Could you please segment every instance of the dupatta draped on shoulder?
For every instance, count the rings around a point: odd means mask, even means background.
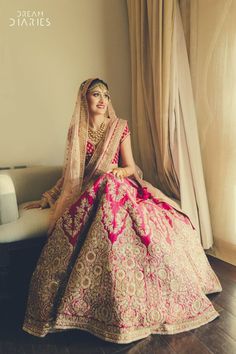
[[[127,122],[116,117],[110,102],[108,112],[110,120],[103,138],[96,147],[90,160],[86,163],[86,155],[88,128],[88,109],[86,99],[86,92],[92,80],[88,80],[81,86],[68,135],[61,193],[56,203],[51,225],[55,225],[43,249],[32,277],[23,329],[29,333],[42,337],[51,332],[75,328],[85,330],[105,340],[118,343],[127,343],[144,338],[151,334],[172,334],[182,332],[196,328],[213,320],[219,315],[205,295],[222,290],[219,280],[212,270],[203,250],[196,232],[186,216],[181,212],[175,211],[179,207],[157,189],[140,177],[137,170],[134,175],[122,180],[112,173],[107,173],[114,164],[118,165],[117,152],[122,141]]]
[[[120,139],[126,123],[125,120],[117,118],[111,102],[109,100],[108,111],[108,116],[110,120],[105,136],[99,143],[93,156],[86,167],[85,165],[86,153],[86,146],[88,135],[88,125],[89,117],[88,106],[86,96],[87,91],[90,85],[95,79],[89,79],[80,86],[70,126],[68,130],[62,177],[58,182],[51,190],[44,193],[44,195],[50,204],[52,212],[50,220],[48,234],[51,233],[56,222],[66,209],[77,199],[93,177],[106,172],[112,168],[112,159],[120,143]],[[176,209],[181,210],[178,204],[163,194],[161,191],[142,179],[142,172],[136,165],[136,171],[133,177],[137,181],[141,188],[145,188],[155,197],[170,204]]]
[[[57,185],[55,196],[58,198],[52,206],[52,213],[50,221],[48,233],[50,234],[56,222],[66,209],[68,207],[76,200],[77,200],[82,191],[82,188],[86,186],[97,171],[101,171],[105,172],[110,168],[111,162],[111,157],[116,148],[118,147],[120,135],[122,134],[125,121],[117,118],[111,102],[108,105],[108,116],[110,120],[105,136],[99,144],[93,157],[87,166],[85,166],[86,150],[86,146],[88,135],[88,127],[89,117],[88,106],[86,96],[87,91],[90,85],[95,79],[93,78],[86,81],[80,86],[72,118],[68,132],[64,160],[63,174]],[[44,197],[48,197],[50,193],[46,192]]]

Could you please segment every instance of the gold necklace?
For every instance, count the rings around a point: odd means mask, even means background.
[[[104,121],[103,121],[98,129],[94,131],[95,130],[92,130],[89,126],[88,129],[88,136],[89,138],[95,145],[99,143],[99,142],[102,138],[104,134],[105,130],[105,118]]]

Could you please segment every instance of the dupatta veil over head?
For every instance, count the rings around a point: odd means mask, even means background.
[[[53,208],[48,231],[50,234],[59,217],[62,215],[66,208],[70,206],[79,196],[81,193],[85,169],[86,145],[88,133],[89,113],[86,95],[88,90],[92,85],[95,80],[104,84],[102,80],[96,78],[92,79],[88,79],[82,83],[79,89],[73,114],[68,132],[64,159],[63,174],[63,183],[61,192],[59,197]],[[116,115],[112,106],[111,100],[109,100],[108,109],[108,116],[111,120],[109,124],[111,129],[117,119]],[[111,135],[110,133],[107,138]],[[96,167],[98,167],[98,163]]]

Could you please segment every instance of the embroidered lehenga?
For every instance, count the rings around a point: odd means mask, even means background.
[[[187,216],[174,204],[156,189],[139,177],[131,177],[121,180],[109,172],[110,168],[119,164],[121,142],[130,134],[127,121],[112,116],[105,139],[95,147],[85,138],[84,175],[79,196],[66,208],[57,220],[50,233],[32,277],[26,314],[23,329],[36,336],[44,336],[48,333],[60,330],[74,328],[85,330],[105,340],[120,343],[128,343],[145,337],[153,333],[172,334],[190,330],[214,320],[219,315],[205,294],[221,291],[221,286],[218,279],[209,264],[193,226]],[[57,190],[61,189],[62,179],[57,186]]]

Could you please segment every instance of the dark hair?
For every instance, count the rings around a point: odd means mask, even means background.
[[[90,84],[88,88],[89,89],[98,84],[100,84],[100,83],[104,85],[107,89],[108,91],[108,87],[107,83],[102,80],[98,78],[96,79],[94,79]]]
[[[98,78],[97,78],[93,80],[90,84],[88,88],[88,90],[92,88],[94,86],[100,83],[104,85],[107,89],[108,91],[109,89],[107,83],[102,80]],[[81,88],[85,85],[85,84],[87,80],[86,79],[83,83],[82,81]]]

